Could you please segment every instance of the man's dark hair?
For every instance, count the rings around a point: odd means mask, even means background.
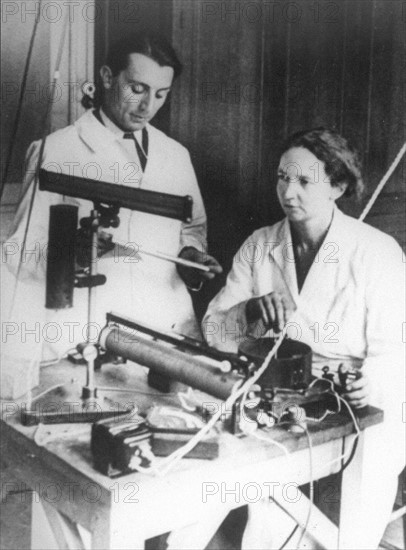
[[[105,63],[111,70],[114,77],[127,68],[129,55],[135,53],[142,54],[150,58],[161,66],[168,66],[173,68],[174,72],[174,78],[178,77],[182,71],[182,66],[174,49],[164,36],[158,34],[150,31],[141,31],[130,36],[113,43],[108,52]],[[103,90],[100,84],[96,87],[96,91],[94,97],[85,94],[82,100],[82,105],[87,109],[94,107],[98,107],[102,104],[103,94]]]
[[[322,127],[312,129],[295,133],[286,140],[281,149],[280,156],[288,150],[295,147],[301,147],[308,150],[321,161],[324,162],[326,175],[328,175],[332,186],[338,186],[341,184],[347,184],[346,190],[344,195],[347,196],[355,195],[358,199],[361,195],[363,190],[363,183],[361,171],[361,163],[357,151],[348,144],[347,140],[334,130],[327,129]]]
[[[182,66],[171,44],[161,35],[148,31],[143,31],[116,42],[110,47],[105,64],[110,67],[113,76],[117,76],[120,72],[126,68],[128,64],[128,55],[135,53],[142,54],[152,59],[161,66],[168,66],[174,68],[174,78],[180,75],[182,70]]]

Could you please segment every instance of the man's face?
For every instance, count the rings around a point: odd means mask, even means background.
[[[117,76],[113,77],[109,67],[103,66],[100,71],[105,92],[104,97],[103,108],[109,118],[123,131],[132,132],[143,129],[163,105],[170,90],[174,75],[173,67],[161,66],[149,57],[138,53],[133,53],[128,56],[128,63],[127,68],[121,71]]]

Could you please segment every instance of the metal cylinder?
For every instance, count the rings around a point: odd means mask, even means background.
[[[60,309],[72,307],[73,303],[73,293],[75,278],[75,242],[78,223],[78,207],[71,205],[62,204],[50,206],[50,213],[48,245],[46,280],[46,302],[45,307],[49,309]]]
[[[108,351],[147,367],[159,373],[223,400],[227,399],[235,388],[243,382],[243,377],[233,372],[225,374],[221,372],[220,367],[215,367],[208,365],[204,358],[200,359],[198,355],[188,354],[165,343],[149,339],[139,334],[131,334],[117,327],[106,327],[102,332],[100,338],[100,345]]]

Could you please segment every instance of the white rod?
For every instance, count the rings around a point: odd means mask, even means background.
[[[367,204],[359,218],[360,221],[363,221],[369,212],[378,196],[381,191],[396,168],[406,151],[406,142],[405,142],[397,155],[386,173],[378,185]]]
[[[157,258],[177,264],[196,269],[205,272],[209,272],[211,271],[210,267],[199,263],[173,256],[159,252],[140,249],[135,252],[141,254],[142,254]],[[127,244],[120,242],[115,241],[115,245],[118,247],[123,248],[129,247],[133,248],[134,247],[131,243]]]

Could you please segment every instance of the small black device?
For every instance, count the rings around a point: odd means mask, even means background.
[[[277,354],[272,359],[269,366],[257,382],[264,390],[277,391],[278,389],[305,390],[310,384],[312,377],[311,369],[312,365],[312,351],[309,346],[296,340],[285,338],[278,350]],[[253,362],[259,368],[275,344],[276,338],[262,338],[254,341],[248,339],[239,346],[239,354],[248,358],[248,360]]]

